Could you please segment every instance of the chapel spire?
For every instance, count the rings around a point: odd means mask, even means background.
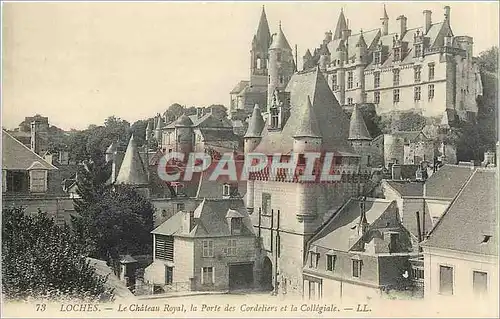
[[[345,16],[344,15],[343,8],[341,8],[341,10],[333,36],[333,40],[340,39],[342,38],[342,35],[343,31],[348,29],[348,28]]]

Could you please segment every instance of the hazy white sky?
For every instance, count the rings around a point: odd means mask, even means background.
[[[4,128],[13,128],[26,117],[38,113],[49,117],[50,123],[65,129],[86,127],[90,124],[102,124],[106,117],[114,115],[132,122],[162,112],[172,103],[201,106],[216,104],[228,105],[229,92],[238,81],[249,77],[249,53],[252,37],[256,30],[263,2],[223,2],[201,3],[197,2],[101,3],[3,3],[3,70],[2,119]],[[314,48],[321,42],[325,31],[334,29],[342,6],[354,33],[379,27],[383,4],[378,2],[267,2],[265,6],[272,33],[276,31],[279,19],[291,46],[297,44],[299,49],[299,68],[302,64],[301,57],[307,48]],[[455,35],[471,35],[474,39],[474,54],[498,44],[498,2],[414,2],[386,2],[390,31],[398,28],[396,17],[402,14],[408,17],[408,28],[417,27],[423,24],[423,10],[432,9],[432,22],[442,22],[445,4],[451,6],[451,23]]]

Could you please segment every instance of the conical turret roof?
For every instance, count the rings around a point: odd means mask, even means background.
[[[365,124],[362,113],[356,105],[354,106],[350,121],[349,134],[349,140],[370,140],[372,139]]]
[[[310,96],[307,96],[307,105],[304,109],[304,113],[300,120],[300,122],[294,135],[294,137],[322,137],[321,131],[320,131],[317,119],[312,107]]]
[[[156,124],[156,128],[155,129],[157,130],[161,130],[163,128],[164,124],[161,116],[159,116]]]
[[[148,181],[147,174],[140,156],[137,145],[132,134],[129,141],[118,175],[116,179],[116,184],[141,185],[147,185]]]
[[[256,104],[253,111],[252,115],[250,119],[248,128],[246,133],[244,137],[246,138],[257,137],[261,137],[261,134],[264,127],[265,123],[261,114],[260,107]]]
[[[333,40],[340,39],[342,38],[342,31],[347,30],[348,28],[345,16],[344,17],[343,9],[341,9],[341,10],[334,34],[333,35]]]
[[[279,29],[278,33],[273,37],[272,45],[271,43],[270,49],[281,49],[292,50],[282,30],[281,23],[281,21],[279,25]]]
[[[176,126],[192,126],[193,124],[192,120],[185,114],[183,114],[176,120],[175,125]]]
[[[149,132],[152,130],[151,123],[148,119],[146,129],[146,132],[150,131]]]
[[[381,19],[385,20],[388,20],[389,18],[387,13],[385,4],[384,3],[383,8],[384,13],[383,11],[383,18]]]
[[[367,45],[363,35],[363,31],[361,29],[359,38],[356,44],[356,47],[367,47]]]
[[[304,57],[305,58],[312,58],[312,55],[309,49],[307,49],[305,54]]]

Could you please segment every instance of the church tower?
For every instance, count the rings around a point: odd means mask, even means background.
[[[251,86],[267,86],[268,64],[268,53],[271,42],[271,36],[267,18],[264,7],[263,5],[257,31],[252,40],[251,57],[251,64],[250,68],[251,72],[250,77]]]
[[[280,92],[284,90],[295,70],[295,64],[293,52],[283,32],[280,21],[278,34],[273,34],[272,43],[269,49],[269,65],[267,99],[267,111],[270,112],[270,109],[273,104],[273,100],[276,95],[275,91]]]
[[[362,29],[360,35],[358,41],[355,46],[355,52],[356,56],[355,58],[357,85],[356,103],[360,104],[365,103],[365,80],[364,71],[366,67],[367,63],[366,64],[367,58],[367,45],[364,38]]]

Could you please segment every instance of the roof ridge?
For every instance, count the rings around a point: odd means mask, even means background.
[[[7,132],[7,131],[3,129],[2,128],[3,134],[6,134],[16,142],[26,149],[32,153],[37,157],[53,168],[55,169],[59,169],[57,167],[52,164],[48,162],[42,157],[29,148],[20,141]]]

